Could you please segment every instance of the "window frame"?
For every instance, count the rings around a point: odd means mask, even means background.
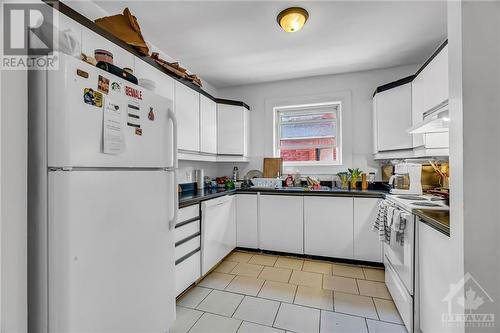
[[[283,165],[288,166],[337,166],[342,165],[342,101],[332,101],[330,102],[315,103],[283,106],[277,106],[273,108],[274,131],[273,136],[273,153],[274,157],[280,157],[281,127],[282,123],[280,121],[280,113],[284,112],[288,114],[298,113],[303,114],[311,113],[312,114],[317,113],[317,109],[330,106],[334,106],[337,108],[335,121],[336,131],[336,143],[334,147],[337,151],[337,161],[283,161]],[[307,123],[325,123],[325,120],[306,120],[308,121],[294,122],[294,124]],[[317,148],[329,148],[333,145],[318,145]],[[327,136],[319,136],[317,138],[330,138]],[[316,137],[304,137],[303,139],[315,138]],[[300,149],[304,149],[299,146],[293,148]],[[292,138],[297,140],[302,138]],[[307,148],[311,148],[311,146],[307,146]]]

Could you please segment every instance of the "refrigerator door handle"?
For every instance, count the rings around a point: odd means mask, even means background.
[[[169,229],[173,230],[177,222],[178,212],[178,190],[177,179],[178,157],[177,148],[178,142],[177,144],[178,136],[178,129],[177,120],[175,114],[171,108],[168,108],[167,115],[168,119],[172,122],[173,128],[173,142],[172,147],[173,161],[172,165],[173,169],[169,171],[173,172],[174,179],[173,194],[173,216],[169,223]]]
[[[179,211],[178,205],[179,207],[178,200],[178,194],[177,175],[177,169],[168,170],[168,171],[173,173],[174,180],[172,188],[173,188],[173,215],[172,219],[169,220],[169,230],[173,230],[174,229],[177,222],[178,216],[178,209]]]
[[[176,169],[177,167],[178,169],[178,157],[177,153],[178,139],[178,129],[177,120],[175,114],[171,108],[168,108],[167,115],[168,119],[172,122],[173,128],[173,162],[172,167]]]

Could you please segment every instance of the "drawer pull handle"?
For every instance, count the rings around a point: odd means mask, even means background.
[[[198,232],[196,233],[178,241],[175,243],[175,247],[177,247],[197,237],[201,235],[201,232]]]

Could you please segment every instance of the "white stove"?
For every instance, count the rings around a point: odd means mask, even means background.
[[[445,202],[443,198],[437,196],[425,194],[426,195],[413,195],[409,194],[403,195],[404,194],[396,195],[392,194],[386,196],[386,198],[399,206],[404,209],[410,212],[415,209],[443,210],[449,210],[449,206]]]
[[[418,267],[415,266],[415,256],[416,218],[413,212],[416,209],[449,210],[449,207],[441,197],[426,194],[422,195],[404,194],[391,194],[386,196],[386,200],[394,209],[402,211],[401,215],[406,221],[404,230],[398,232],[391,229],[391,236],[389,242],[384,244],[384,263],[386,268],[385,279],[386,285],[391,295],[405,325],[409,333],[421,331],[418,327],[418,311],[414,312],[419,303],[418,290],[414,282],[416,274],[418,276]]]

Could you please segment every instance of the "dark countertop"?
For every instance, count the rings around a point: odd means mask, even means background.
[[[348,196],[357,197],[380,198],[384,198],[388,191],[378,190],[351,190],[332,189],[324,190],[306,190],[298,188],[286,189],[267,189],[263,188],[255,189],[250,188],[248,189],[228,190],[221,188],[223,189],[206,189],[202,191],[188,191],[179,193],[179,208],[185,207],[196,204],[203,201],[226,195],[231,195],[236,193],[249,194],[255,194],[260,193],[266,195],[276,195],[309,196]]]
[[[209,189],[203,189],[205,190],[183,192],[179,193],[179,208],[185,207],[199,203],[203,201],[207,200],[226,195],[234,194],[237,190],[227,190],[224,188],[218,188],[213,190]]]
[[[438,231],[450,237],[450,229],[449,210],[438,210],[420,209],[416,209],[412,211],[416,215],[422,220],[422,222],[428,225]]]
[[[302,188],[284,188],[280,189],[254,188],[250,188],[248,189],[243,189],[236,191],[239,193],[243,193],[250,194],[257,193],[273,195],[275,194],[288,195],[311,196],[350,196],[355,197],[384,198],[388,191],[380,190],[344,190],[335,188],[331,189],[313,190],[305,190]]]
[[[280,195],[303,196],[319,196],[348,197],[375,198],[383,198],[390,192],[383,190],[345,190],[339,189],[307,190],[300,188],[277,189],[269,188],[254,188],[225,190],[225,188],[219,188],[217,189],[206,189],[202,191],[190,191],[179,193],[179,208],[181,208],[200,203],[200,202],[226,195],[233,195],[237,193],[246,194],[255,194],[260,193],[264,195]],[[412,212],[419,217],[422,221],[436,230],[448,236],[450,235],[450,230],[449,211],[443,210],[415,209]]]

